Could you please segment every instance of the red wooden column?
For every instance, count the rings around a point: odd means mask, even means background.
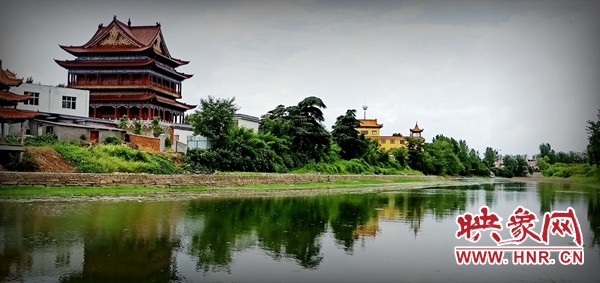
[[[150,119],[152,118],[151,107],[148,107],[148,114],[147,112],[148,116],[147,118]]]
[[[130,106],[127,106],[127,116],[129,119],[130,115]]]
[[[97,118],[97,107],[93,107],[93,118]]]
[[[138,119],[142,119],[143,115],[142,117],[142,107],[140,106],[139,108]]]
[[[119,108],[115,106],[114,109],[114,119],[117,119],[117,115],[119,115],[117,113],[118,109]]]

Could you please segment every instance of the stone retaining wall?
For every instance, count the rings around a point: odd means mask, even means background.
[[[272,174],[268,173],[262,174],[215,174],[211,175],[199,174],[160,175],[124,173],[101,174],[95,173],[59,173],[37,172],[0,172],[0,185],[35,185],[52,187],[57,186],[140,186],[163,187],[188,186],[223,186],[269,184],[290,184],[320,182],[327,182],[339,180],[374,179],[394,180],[400,178],[437,178],[433,176],[366,175],[334,175],[312,174]]]

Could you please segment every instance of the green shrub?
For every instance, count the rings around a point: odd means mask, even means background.
[[[118,145],[122,144],[122,140],[119,138],[115,136],[107,136],[103,142],[103,143],[109,145]]]
[[[46,134],[38,136],[27,137],[24,142],[26,146],[48,146],[53,145],[59,142],[57,136],[52,134]]]

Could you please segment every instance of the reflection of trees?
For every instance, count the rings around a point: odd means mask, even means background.
[[[30,274],[42,273],[49,276],[64,275],[59,279],[63,282],[87,282],[91,281],[104,282],[168,282],[174,279],[174,270],[171,266],[172,249],[177,245],[172,219],[177,217],[179,203],[157,202],[143,203],[76,204],[72,203],[36,203],[26,206],[10,205],[0,209],[0,281],[5,281],[9,275],[14,280],[27,280]],[[48,253],[53,254],[54,258],[47,258]],[[79,261],[83,255],[83,263]]]
[[[271,201],[263,201],[263,209],[257,213],[259,221],[256,229],[260,244],[264,249],[270,251],[277,258],[284,256],[290,257],[296,259],[300,265],[306,268],[314,268],[318,266],[322,260],[321,252],[321,246],[317,238],[325,231],[328,219],[328,208],[315,198],[301,198],[299,199],[282,199]],[[265,205],[266,202],[270,202],[270,205]]]
[[[369,220],[369,218],[376,216],[375,206],[376,208],[379,204],[374,202],[377,200],[371,195],[363,195],[361,196],[347,196],[342,202],[338,202],[336,206],[331,206],[335,208],[331,216],[331,226],[334,237],[338,243],[343,246],[345,251],[352,252],[354,242],[359,235],[355,232],[358,229],[363,229]]]
[[[84,262],[82,272],[63,277],[61,282],[167,282],[176,279],[175,270],[171,265],[173,248],[178,245],[172,221],[179,213],[179,204],[168,202],[147,202],[145,203],[116,203],[90,207],[86,212],[84,239]]]
[[[214,270],[221,270],[227,268],[232,258],[231,254],[236,242],[236,236],[249,232],[251,226],[250,221],[253,217],[254,211],[253,200],[241,199],[243,200],[219,201],[199,201],[191,202],[187,211],[188,216],[202,219],[204,226],[199,233],[192,236],[190,248],[190,253],[198,258],[197,267],[202,270],[207,271],[212,268]]]
[[[564,203],[569,205],[578,199],[584,198],[587,199],[587,216],[592,232],[593,232],[592,245],[600,244],[600,209],[599,190],[595,187],[579,187],[575,184],[540,183],[538,183],[538,194],[540,201],[541,213],[549,212],[553,210],[554,205],[558,202]],[[578,215],[580,223],[583,217]],[[578,193],[582,191],[586,192],[584,194]]]
[[[198,258],[198,268],[204,270],[227,270],[232,259],[232,251],[240,248],[239,239],[247,237],[255,233],[259,245],[277,260],[283,257],[294,258],[304,268],[316,268],[322,261],[320,237],[330,223],[334,237],[347,251],[351,251],[353,243],[356,238],[353,232],[357,227],[364,224],[374,213],[376,204],[370,202],[375,198],[364,195],[350,195],[348,196],[334,196],[302,198],[225,200],[204,200],[191,202],[187,214],[192,219],[203,223],[203,228],[193,234],[190,253]]]
[[[588,192],[588,213],[587,217],[591,228],[593,232],[593,238],[592,245],[600,245],[600,206],[599,193],[597,189],[595,189]]]
[[[538,190],[537,190],[540,201],[540,213],[543,214],[543,213],[552,211],[554,203],[556,199],[556,196],[554,186],[557,184],[549,183],[538,183]]]

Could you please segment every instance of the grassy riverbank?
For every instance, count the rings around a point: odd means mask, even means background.
[[[56,198],[110,196],[131,196],[167,198],[171,195],[176,198],[183,197],[195,198],[200,197],[225,196],[235,197],[241,195],[279,195],[284,196],[293,191],[292,195],[297,195],[299,191],[306,191],[312,193],[325,193],[333,189],[337,192],[353,192],[359,190],[363,190],[394,188],[409,188],[421,186],[451,185],[451,181],[440,178],[409,178],[399,176],[398,178],[388,179],[373,179],[339,180],[328,182],[322,182],[291,184],[264,184],[237,186],[214,187],[210,186],[186,186],[165,188],[153,187],[131,186],[99,187],[54,187],[9,185],[0,187],[0,199],[25,199]]]

